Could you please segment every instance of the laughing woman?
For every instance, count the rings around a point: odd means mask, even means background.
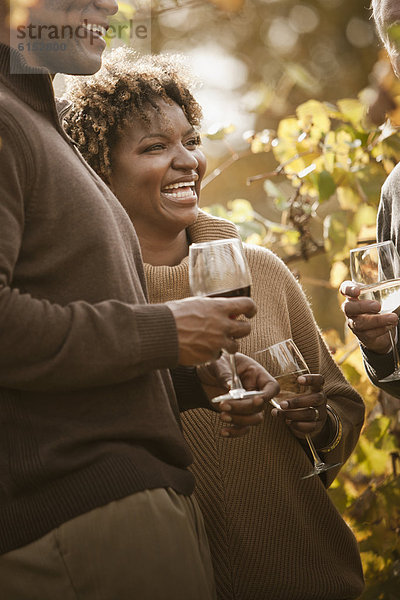
[[[308,397],[306,406],[318,406],[318,412],[305,407],[285,419],[275,415],[267,408],[263,424],[243,439],[221,439],[218,413],[203,409],[188,411],[182,417],[184,433],[193,453],[198,499],[203,511],[213,559],[219,600],[346,600],[358,598],[364,588],[359,554],[354,536],[334,507],[326,490],[337,474],[338,468],[303,482],[300,477],[310,470],[310,460],[303,442],[305,433],[310,433],[323,457],[330,463],[344,463],[354,448],[362,425],[364,412],[362,400],[346,381],[327,350],[302,290],[285,265],[271,252],[260,247],[244,246],[253,278],[253,297],[258,307],[251,335],[240,342],[242,352],[250,354],[289,337],[293,338],[303,354],[312,373],[313,391]],[[176,59],[150,56],[138,60],[127,50],[120,49],[111,54],[98,74],[73,83],[68,95],[74,106],[66,121],[67,131],[78,144],[85,158],[115,193],[133,221],[141,243],[150,302],[161,302],[188,296],[188,250],[190,243],[239,236],[233,224],[207,215],[198,208],[201,181],[206,169],[205,158],[199,146],[200,107],[192,95],[190,82]]]

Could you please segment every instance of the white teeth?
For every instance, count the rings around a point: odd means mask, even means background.
[[[177,189],[183,187],[194,187],[195,183],[194,181],[189,181],[191,182],[182,182],[169,185],[164,188],[166,190],[173,189]]]
[[[192,199],[195,195],[194,192],[190,191],[189,193],[187,192],[164,192],[165,195],[174,198],[178,198],[178,199],[182,198],[186,198],[191,197]]]
[[[83,23],[83,27],[88,30],[98,34],[104,37],[107,33],[107,29],[101,25],[89,23],[85,23],[84,25]]]

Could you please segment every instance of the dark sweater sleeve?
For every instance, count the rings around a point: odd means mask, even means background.
[[[64,305],[27,293],[16,284],[19,255],[29,222],[26,211],[30,201],[30,181],[32,177],[34,157],[28,155],[29,142],[18,124],[5,122],[2,114],[0,125],[1,148],[0,156],[0,386],[14,389],[47,391],[58,390],[66,391],[114,384],[130,380],[152,370],[176,367],[178,357],[178,342],[175,321],[172,313],[166,305],[148,305],[144,303],[131,304],[114,299],[93,303],[78,300]],[[50,257],[51,249],[46,249]]]
[[[384,383],[379,381],[392,373],[396,369],[392,351],[384,355],[376,353],[364,347],[360,344],[362,354],[365,368],[368,376],[373,384],[395,397],[400,398],[400,380]],[[398,337],[397,348],[400,353],[399,335],[400,333],[398,327]]]
[[[209,401],[197,373],[196,367],[190,367],[178,366],[178,367],[170,371],[178,402],[179,408],[181,412],[195,408],[203,408],[214,409],[214,408]]]

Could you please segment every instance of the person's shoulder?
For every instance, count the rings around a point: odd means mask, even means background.
[[[0,123],[10,131],[10,135],[14,135],[14,130],[25,130],[25,133],[29,133],[29,128],[24,126],[25,123],[30,123],[32,119],[31,118],[32,109],[26,105],[26,103],[17,96],[0,80]]]
[[[271,250],[260,245],[244,243],[243,245],[247,260],[258,261],[262,264],[268,264],[275,265],[278,267],[282,267],[286,268],[282,260]]]
[[[261,274],[266,270],[267,270],[270,275],[274,273],[278,276],[284,279],[293,278],[293,275],[282,259],[277,256],[273,251],[264,247],[257,245],[244,243],[244,249],[246,258],[250,267],[253,272],[256,271]]]
[[[239,237],[238,229],[233,222],[227,220],[210,214],[200,209],[199,209],[196,221],[192,225],[188,227],[188,232],[191,239],[196,242],[206,242],[214,239],[233,238]]]

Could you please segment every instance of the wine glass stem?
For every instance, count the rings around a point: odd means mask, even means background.
[[[321,460],[319,456],[316,451],[314,444],[311,439],[312,438],[308,435],[307,434],[305,438],[308,444],[313,458],[315,468],[316,467],[323,466],[324,463]]]
[[[398,349],[394,339],[393,334],[391,330],[389,330],[389,335],[393,353],[393,357],[395,366],[395,371],[398,371],[400,368],[400,359]]]
[[[232,389],[241,389],[244,387],[243,386],[237,373],[235,357],[235,354],[228,353],[229,360],[231,368],[232,376]]]

